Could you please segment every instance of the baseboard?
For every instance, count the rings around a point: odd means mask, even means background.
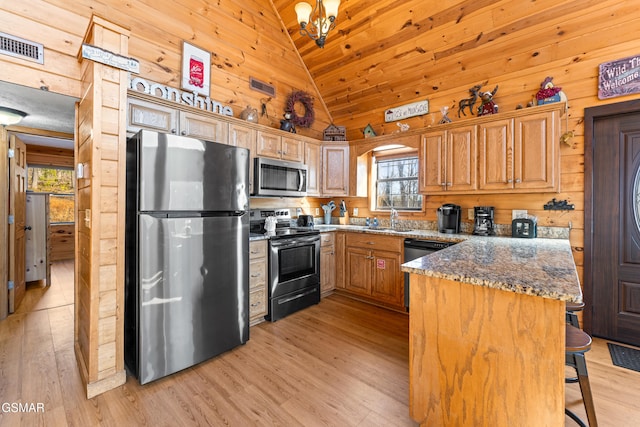
[[[88,382],[88,372],[80,350],[76,341],[74,345],[74,351],[76,358],[82,381],[86,388],[86,396],[88,400],[103,393],[118,387],[126,382],[126,371],[124,370],[117,372],[106,378],[93,382]]]

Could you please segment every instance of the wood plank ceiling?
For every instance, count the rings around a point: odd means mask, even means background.
[[[450,106],[452,118],[456,113],[458,100],[468,97],[468,88],[478,84],[487,84],[489,90],[500,82],[500,92],[505,106],[510,110],[531,100],[544,76],[559,39],[575,37],[562,31],[560,26],[584,19],[590,8],[595,9],[599,6],[592,1],[572,1],[538,0],[534,1],[490,0],[427,1],[423,0],[341,0],[336,29],[329,34],[324,50],[307,37],[300,35],[294,8],[298,0],[271,0],[313,79],[334,123],[347,126],[349,139],[363,136],[359,132],[370,122],[378,125],[378,134],[396,131],[396,123],[383,124],[384,109],[428,99],[432,116],[411,121],[412,128],[430,125],[440,119],[440,106]]]

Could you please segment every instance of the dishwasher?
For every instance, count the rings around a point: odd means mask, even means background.
[[[404,240],[404,252],[403,263],[408,262],[446,248],[457,243],[455,242],[447,242],[431,240],[426,240],[410,238]],[[404,273],[404,297],[405,307],[408,312],[409,306],[409,273]]]

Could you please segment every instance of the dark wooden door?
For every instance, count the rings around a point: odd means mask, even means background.
[[[620,105],[585,110],[585,126],[590,129],[585,135],[585,187],[590,187],[585,192],[585,299],[591,310],[585,313],[585,323],[593,335],[640,346],[640,103],[625,103],[628,111]]]

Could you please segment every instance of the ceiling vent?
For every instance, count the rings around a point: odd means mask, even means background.
[[[36,62],[43,65],[44,59],[43,45],[38,43],[33,42],[14,36],[0,32],[0,53]]]
[[[276,93],[274,86],[264,82],[258,80],[250,76],[250,88],[257,91],[265,94],[274,98]]]

